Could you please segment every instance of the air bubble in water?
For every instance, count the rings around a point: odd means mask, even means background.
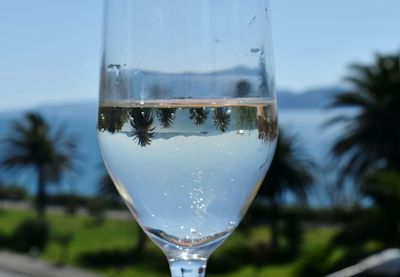
[[[194,234],[198,231],[194,228],[191,228],[190,231],[193,235]]]

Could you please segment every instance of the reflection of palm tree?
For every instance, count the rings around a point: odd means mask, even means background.
[[[226,107],[220,107],[214,109],[214,117],[213,115],[214,124],[221,132],[225,132],[228,128],[231,120],[230,111],[230,109]]]
[[[153,124],[153,118],[152,114],[153,112],[151,108],[133,108],[129,110],[131,118],[130,123],[133,129],[129,134],[129,136],[134,138],[134,141],[137,141],[140,146],[144,147],[151,144],[151,141],[154,135],[155,128]]]
[[[250,94],[252,87],[251,89],[251,84],[246,80],[242,80],[238,82],[236,86],[236,95],[237,97],[241,97],[248,96]]]
[[[77,146],[74,139],[66,135],[62,128],[53,133],[50,132],[50,128],[42,116],[36,113],[27,113],[24,118],[24,122],[14,122],[12,128],[11,134],[4,140],[6,147],[4,157],[1,161],[1,165],[10,169],[19,169],[32,168],[36,171],[37,177],[37,184],[36,207],[38,215],[42,217],[45,215],[46,201],[46,185],[50,182],[56,183],[60,181],[64,172],[73,170],[73,159],[77,154]]]
[[[150,86],[149,91],[149,95],[151,99],[164,99],[169,97],[167,96],[171,93],[170,92],[167,87],[163,86],[159,84],[154,84]]]
[[[308,191],[311,187],[313,180],[313,176],[311,172],[314,166],[311,160],[307,159],[300,146],[297,144],[298,140],[295,136],[288,136],[284,133],[280,132],[275,155],[263,184],[258,195],[267,199],[271,206],[272,216],[271,214],[272,248],[275,249],[278,247],[278,228],[277,224],[278,220],[280,207],[284,201],[284,197],[288,192],[295,196],[302,201],[306,200]]]
[[[98,130],[101,131],[107,131],[111,133],[114,133],[120,131],[127,120],[128,116],[126,109],[118,107],[100,107],[99,111],[98,124]]]
[[[194,124],[199,126],[204,124],[206,122],[208,115],[208,111],[204,108],[193,108],[191,109],[190,110],[190,118],[193,122]]]
[[[156,115],[160,123],[163,128],[170,128],[172,125],[174,118],[175,120],[175,115],[176,109],[174,108],[158,108],[156,111]]]
[[[346,79],[355,87],[352,91],[342,93],[336,96],[333,102],[332,107],[347,107],[356,108],[358,112],[333,118],[329,123],[334,124],[340,123],[344,124],[343,132],[336,141],[332,149],[333,155],[343,160],[342,177],[364,178],[367,173],[372,173],[385,167],[400,169],[400,130],[399,126],[400,118],[400,61],[398,55],[388,55],[386,56],[378,56],[374,64],[369,66],[357,65],[352,66],[353,75]]]

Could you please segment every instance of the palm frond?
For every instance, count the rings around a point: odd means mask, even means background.
[[[367,108],[373,104],[371,100],[363,95],[359,93],[349,92],[345,93],[342,93],[337,96],[331,103],[328,107],[343,107],[362,108]]]
[[[348,107],[358,109],[357,113],[332,118],[324,124],[330,126],[335,125],[343,127],[342,132],[334,142],[331,148],[331,152],[335,158],[336,163],[340,162],[341,179],[350,178],[360,181],[365,174],[386,166],[400,167],[400,131],[398,131],[400,116],[400,68],[398,55],[377,55],[374,63],[369,65],[356,64],[351,66],[351,74],[345,79],[353,86],[353,90],[337,95],[330,107]]]
[[[292,193],[300,201],[306,201],[309,193],[310,193],[314,179],[313,171],[316,167],[312,160],[305,152],[299,143],[299,139],[294,135],[288,135],[280,129],[280,134],[278,140],[275,155],[263,184],[260,190],[260,195],[265,197],[275,203],[283,201],[283,196],[287,193]]]
[[[121,201],[121,197],[118,192],[110,176],[105,172],[100,178],[98,182],[98,184],[97,195],[113,202],[119,202]]]

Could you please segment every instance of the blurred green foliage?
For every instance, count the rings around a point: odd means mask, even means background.
[[[166,259],[160,250],[152,243],[147,244],[142,255],[136,257],[132,251],[137,244],[138,230],[135,221],[131,221],[107,219],[100,225],[93,225],[91,216],[71,216],[49,213],[47,217],[50,230],[50,239],[44,251],[40,253],[40,257],[60,264],[60,259],[62,244],[67,245],[67,258],[63,258],[63,263],[78,266],[88,267],[111,276],[169,276],[168,267]],[[210,258],[208,269],[208,276],[243,276],[307,276],[302,273],[305,266],[312,266],[316,264],[311,262],[316,256],[320,259],[328,260],[328,262],[319,264],[324,272],[337,260],[341,257],[336,250],[330,252],[329,257],[323,255],[324,248],[339,231],[334,227],[320,227],[306,228],[302,234],[303,242],[299,247],[297,256],[283,261],[264,261],[258,266],[258,253],[257,248],[261,245],[267,245],[270,238],[269,226],[261,225],[243,229],[239,228]],[[34,216],[33,211],[17,211],[7,210],[0,214],[0,231],[7,238],[13,236],[13,231],[21,222]],[[65,234],[69,236],[66,244],[59,242]],[[286,238],[282,236],[282,245],[290,245]]]

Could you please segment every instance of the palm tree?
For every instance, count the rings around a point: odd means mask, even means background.
[[[398,54],[390,55],[377,55],[373,64],[355,64],[350,67],[351,72],[346,79],[351,85],[352,89],[335,96],[330,108],[352,108],[352,113],[345,113],[330,119],[326,125],[340,125],[344,131],[339,134],[331,149],[334,159],[340,170],[341,175],[339,185],[343,185],[346,178],[355,181],[356,187],[361,194],[369,196],[378,208],[377,212],[365,218],[361,218],[349,225],[339,234],[339,238],[346,238],[345,242],[361,246],[367,241],[379,239],[384,242],[388,242],[387,246],[393,246],[394,242],[398,243],[398,223],[400,219],[398,214],[399,204],[399,176],[396,172],[400,171],[400,130],[399,126],[400,118],[400,58]]]
[[[189,110],[190,114],[190,118],[193,122],[194,124],[199,126],[204,124],[207,120],[208,115],[208,111],[206,109],[202,108],[193,108]]]
[[[26,114],[23,120],[19,121],[14,121],[10,133],[4,140],[5,145],[3,157],[0,162],[1,166],[7,169],[14,170],[23,170],[29,168],[34,169],[37,176],[37,184],[36,207],[39,217],[44,217],[46,206],[46,187],[48,183],[56,183],[61,180],[65,172],[73,171],[74,167],[74,159],[77,155],[77,149],[76,140],[65,134],[64,130],[60,128],[52,133],[49,126],[40,114],[31,112]]]
[[[400,57],[396,55],[378,55],[373,64],[369,65],[356,64],[351,66],[351,75],[346,78],[353,88],[336,96],[331,106],[334,108],[341,107],[353,108],[357,111],[348,115],[342,115],[332,118],[327,125],[342,124],[344,132],[337,137],[331,151],[336,159],[341,162],[341,173],[342,181],[346,178],[353,178],[360,182],[367,175],[388,167],[400,169],[400,130],[399,126],[400,118]]]
[[[153,109],[149,108],[130,108],[130,114],[131,118],[130,122],[132,129],[129,136],[133,137],[133,140],[138,142],[141,147],[144,147],[150,145],[153,137],[155,128],[153,122],[154,122],[153,117]]]
[[[284,196],[290,193],[296,197],[299,201],[306,202],[308,193],[312,187],[314,179],[312,172],[314,165],[312,161],[307,156],[304,151],[298,143],[299,140],[293,135],[289,136],[280,130],[275,155],[263,184],[260,189],[258,196],[266,199],[271,207],[271,230],[272,234],[271,241],[271,247],[274,251],[278,246],[278,222],[280,207],[284,201]]]
[[[107,172],[106,172],[99,178],[97,191],[97,195],[102,198],[110,201],[114,203],[119,203],[122,199],[117,190],[111,178]]]
[[[230,113],[230,109],[226,107],[220,107],[214,109],[214,117],[213,115],[214,124],[221,132],[225,132],[228,128],[230,124],[231,118]]]
[[[106,199],[115,203],[119,203],[122,199],[117,190],[111,178],[107,172],[105,172],[100,178],[98,184],[98,186],[97,195],[104,199]],[[138,226],[138,232],[137,243],[133,250],[134,256],[142,254],[146,246],[147,237],[143,230]]]

